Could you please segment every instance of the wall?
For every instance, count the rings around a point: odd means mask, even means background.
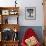
[[[42,26],[43,24],[43,14],[42,7],[43,9],[42,4],[42,0],[30,0],[32,1],[28,0],[30,1],[26,0],[22,1],[24,0],[22,0],[17,2],[20,2],[21,7],[20,9],[21,11],[20,12],[20,16],[19,21],[20,20],[20,25],[25,26]],[[25,7],[36,7],[36,20],[26,20],[25,17]],[[20,19],[20,18],[21,18],[21,21]]]
[[[20,15],[19,18],[19,22],[20,26],[43,26],[44,22],[43,24],[43,11],[42,0],[28,0],[30,1],[26,0],[20,0],[22,1],[18,0],[17,1],[19,8],[20,6],[19,15]],[[36,20],[26,20],[25,17],[25,7],[35,7],[36,9]],[[0,0],[0,6],[4,7],[5,5],[5,7],[9,6],[7,7],[11,6],[15,6],[15,5],[14,1],[16,0],[8,0],[10,1],[6,0]]]

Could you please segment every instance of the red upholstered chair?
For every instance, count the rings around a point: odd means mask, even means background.
[[[22,39],[21,45],[23,46],[27,46],[26,42],[24,41],[27,39],[33,36],[36,38],[37,42],[38,43],[33,46],[41,46],[40,42],[37,40],[37,36],[35,32],[34,32],[32,28],[28,28],[25,33],[23,38]]]

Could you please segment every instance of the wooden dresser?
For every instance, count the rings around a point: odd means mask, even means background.
[[[18,11],[19,11],[19,7],[0,7],[0,31],[1,33],[0,33],[0,39],[1,41],[0,41],[0,46],[18,46],[18,43],[19,43],[19,39],[17,39],[18,37],[17,35],[18,35],[18,31],[19,31],[18,17],[19,17],[19,12]],[[11,17],[15,17],[16,19],[13,18],[13,20],[12,19],[10,19],[12,22],[10,22],[8,18],[10,15]],[[4,35],[4,32],[6,32],[6,34]],[[12,32],[11,36],[9,34]],[[15,22],[13,23],[13,21]],[[6,37],[5,35],[7,35]],[[11,40],[10,37],[11,37]],[[5,38],[4,37],[5,36]],[[13,23],[13,24],[12,23]],[[9,29],[10,29],[10,30]],[[9,30],[9,31],[8,30]],[[8,32],[8,33],[7,33]],[[17,34],[16,34],[17,33]],[[3,35],[4,35],[4,36]],[[7,38],[8,37],[8,38]],[[17,38],[16,37],[17,37]],[[6,39],[6,40],[5,39]],[[10,39],[10,40],[9,39]],[[17,40],[16,39],[17,39]]]
[[[18,42],[20,41],[6,41],[1,43],[4,44],[1,46],[18,46]]]

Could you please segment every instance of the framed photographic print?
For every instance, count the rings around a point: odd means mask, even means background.
[[[35,20],[36,18],[36,8],[34,7],[26,7],[25,10],[25,18],[29,20]]]
[[[2,10],[2,15],[9,15],[9,10]]]

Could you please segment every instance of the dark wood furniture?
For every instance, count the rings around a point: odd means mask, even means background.
[[[0,28],[1,36],[0,40],[1,38],[0,45],[1,46],[18,46],[19,40],[20,39],[16,40],[16,38],[14,42],[14,40],[10,40],[6,41],[7,40],[2,40],[2,33],[5,28],[8,28],[15,32],[17,32],[19,31],[19,26],[18,22],[19,12],[19,7],[0,7]],[[16,17],[17,16],[16,20],[17,20],[15,24],[9,24],[7,16],[8,18],[9,16],[13,16]],[[5,18],[6,18],[6,19],[5,20]],[[16,28],[16,31],[15,30]]]
[[[18,41],[4,41],[6,42],[2,42],[3,46],[18,46]]]

